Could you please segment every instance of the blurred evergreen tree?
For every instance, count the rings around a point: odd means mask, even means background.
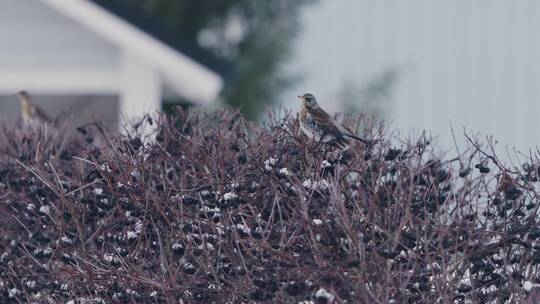
[[[209,50],[231,66],[226,78],[226,83],[222,96],[226,104],[239,106],[248,117],[254,118],[282,92],[291,79],[282,73],[279,65],[289,56],[290,42],[298,30],[299,24],[298,19],[300,8],[317,0],[157,0],[108,0],[104,2],[114,3],[139,10],[146,15],[159,18],[174,34],[186,40],[196,41],[202,48]]]

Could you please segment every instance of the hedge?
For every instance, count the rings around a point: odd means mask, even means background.
[[[447,157],[424,136],[415,139],[399,138],[362,117],[347,118],[349,127],[364,126],[364,137],[383,139],[371,147],[355,142],[348,151],[338,151],[309,140],[300,133],[295,116],[271,117],[265,126],[254,125],[232,110],[210,113],[177,110],[176,116],[147,117],[127,134],[106,133],[102,128],[78,128],[78,132],[50,128],[30,129],[4,128],[0,137],[0,303],[443,303],[521,303],[539,282],[540,244],[538,173],[538,153],[520,157],[524,165],[506,166],[496,157],[490,144],[482,145],[472,138],[455,157]],[[142,128],[156,130],[152,140],[139,135]],[[98,136],[103,144],[95,145]]]

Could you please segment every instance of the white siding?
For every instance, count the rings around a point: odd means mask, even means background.
[[[112,69],[118,65],[119,52],[117,48],[92,32],[85,29],[73,21],[55,11],[39,0],[0,0],[0,69],[13,68],[17,69],[45,67],[74,68],[87,67]]]
[[[296,71],[310,71],[304,75],[305,81],[291,92],[289,98],[305,91],[318,93],[328,106],[345,79],[361,86],[387,68],[397,67],[400,77],[392,96],[392,107],[390,119],[394,126],[408,134],[410,128],[431,130],[433,134],[439,134],[441,143],[450,144],[449,122],[453,124],[458,134],[464,126],[485,134],[494,134],[502,145],[517,146],[524,150],[540,143],[540,134],[536,118],[540,113],[540,21],[540,1],[532,0],[509,1],[505,0],[402,0],[396,1],[341,0],[323,2],[305,12],[303,33],[297,43],[295,63]]]
[[[123,109],[122,114],[126,119],[120,123],[133,123],[130,118],[140,118],[141,113],[148,113],[153,115],[157,111],[161,110],[162,91],[161,78],[154,67],[140,60],[128,52],[124,55],[123,70],[123,77],[126,79],[120,93],[120,108]]]

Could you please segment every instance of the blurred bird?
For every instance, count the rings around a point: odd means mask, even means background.
[[[510,174],[506,172],[502,172],[498,177],[498,190],[502,192],[508,193],[510,190],[515,188],[516,182],[510,175]]]
[[[52,121],[49,117],[41,108],[36,105],[32,103],[30,96],[28,92],[24,91],[20,91],[16,94],[20,102],[22,116],[23,122],[25,126],[41,126],[46,125],[52,123]]]
[[[305,134],[311,139],[316,141],[330,144],[344,150],[349,149],[349,142],[347,138],[351,138],[362,142],[368,145],[372,145],[372,141],[371,141],[358,137],[348,130],[339,124],[333,121],[329,114],[320,107],[314,95],[308,93],[298,96],[302,102],[302,106],[300,111],[299,118],[300,127]]]

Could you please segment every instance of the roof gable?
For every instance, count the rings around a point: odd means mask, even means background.
[[[223,78],[213,70],[178,50],[151,35],[95,3],[90,1],[56,0],[42,0],[49,6],[70,18],[114,44],[119,46],[123,50],[153,66],[162,76],[168,85],[180,95],[189,100],[200,102],[207,102],[212,100],[217,96],[223,85]]]
[[[148,34],[191,58],[223,76],[227,70],[227,65],[224,60],[219,59],[193,41],[189,41],[177,35],[159,19],[143,13],[137,8],[130,6],[121,4],[115,1],[105,0],[90,0]]]

